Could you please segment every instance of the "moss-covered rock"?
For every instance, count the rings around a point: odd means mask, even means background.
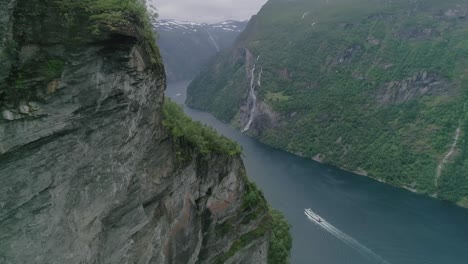
[[[41,0],[15,1],[11,14],[13,22],[10,27],[4,28],[4,37],[0,52],[2,60],[0,67],[0,81],[0,105],[17,105],[21,100],[32,101],[44,100],[47,95],[47,88],[51,81],[60,78],[65,64],[74,63],[71,54],[81,49],[84,45],[101,42],[118,43],[132,42],[138,44],[144,52],[143,58],[152,67],[161,68],[162,64],[158,49],[155,44],[151,26],[145,9],[144,1],[136,0],[123,1],[119,0],[76,1],[66,0],[51,1],[46,4]]]

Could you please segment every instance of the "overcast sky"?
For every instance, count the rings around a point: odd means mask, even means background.
[[[250,19],[250,17],[258,12],[261,7],[267,0],[146,0],[157,7],[160,18],[171,18],[179,20],[202,22],[218,22],[228,20],[243,20]]]

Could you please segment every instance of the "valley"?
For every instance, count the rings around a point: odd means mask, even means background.
[[[270,0],[249,23],[230,50],[217,57],[193,80],[188,89],[187,104],[191,107],[210,112],[219,119],[231,124],[241,131],[269,145],[305,157],[377,179],[386,183],[429,195],[468,207],[468,165],[467,145],[468,117],[463,107],[468,100],[468,81],[466,71],[468,63],[467,27],[468,3],[463,0],[436,1],[376,0],[338,0],[332,1],[312,0]]]
[[[312,263],[331,264],[372,264],[381,263],[404,264],[438,264],[443,263],[464,264],[468,258],[468,224],[468,211],[455,205],[388,185],[363,176],[351,173],[273,148],[245,135],[228,124],[219,121],[213,115],[185,106],[185,112],[193,119],[213,127],[220,133],[239,143],[243,148],[243,158],[247,171],[272,206],[285,214],[286,219],[292,226],[293,247],[291,253],[291,264],[308,264]],[[184,104],[188,82],[169,83],[166,94],[179,104]],[[328,223],[326,227],[321,227],[309,220],[304,214],[306,208],[311,208]]]
[[[130,264],[467,264],[468,253],[468,0],[122,0],[0,0],[0,201],[0,263],[11,264]]]
[[[232,45],[237,37],[246,27],[248,21],[227,21],[216,23],[200,23],[184,21],[179,21],[171,19],[162,19],[153,21],[153,26],[157,34],[156,38],[165,66],[166,74],[169,81],[185,80],[194,78],[200,71],[210,60],[214,56],[228,48]]]

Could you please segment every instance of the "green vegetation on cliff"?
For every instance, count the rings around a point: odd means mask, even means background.
[[[292,247],[292,238],[290,234],[290,225],[281,213],[273,209],[269,208],[263,194],[254,183],[250,182],[244,173],[244,178],[246,183],[243,198],[243,211],[245,215],[242,223],[247,224],[252,220],[261,219],[259,226],[254,230],[241,235],[231,246],[228,252],[221,254],[215,259],[214,263],[223,263],[253,241],[260,239],[268,235],[269,239],[267,261],[268,264],[286,264],[290,263],[290,251]],[[235,231],[237,223],[226,222],[217,230],[220,237],[229,232]]]
[[[86,40],[90,36],[98,39],[116,33],[134,35],[140,38],[144,44],[151,48],[151,52],[158,52],[154,40],[153,32],[148,13],[145,5],[145,1],[139,0],[84,0],[80,1],[70,0],[55,0],[56,3],[65,20],[66,27],[73,30],[74,29],[79,32],[84,33],[78,36],[82,40]],[[161,60],[156,55],[153,59]],[[76,38],[75,40],[81,40]]]
[[[31,0],[27,1],[18,1],[12,13],[13,21],[11,29],[4,33],[0,42],[0,105],[16,105],[21,101],[43,101],[51,91],[55,90],[65,65],[74,59],[69,56],[87,44],[103,42],[113,43],[116,51],[119,45],[123,45],[133,42],[137,42],[145,54],[144,58],[148,67],[161,70],[162,64],[158,49],[154,41],[154,36],[144,2],[139,0],[85,0],[81,1],[69,0],[54,0],[45,2],[38,0]]]
[[[263,194],[254,183],[250,182],[244,171],[243,178],[245,185],[242,201],[242,207],[244,214],[243,223],[247,224],[251,221],[258,219],[262,219],[260,225],[255,229],[247,233],[241,235],[231,246],[228,252],[219,255],[214,262],[217,263],[222,263],[255,240],[263,238],[270,233],[268,259],[268,264],[284,264],[289,263],[290,252],[292,245],[292,239],[289,232],[290,227],[283,215],[279,212],[269,208]],[[184,113],[182,108],[170,99],[166,98],[163,107],[163,113],[164,117],[163,124],[169,130],[172,137],[177,140],[181,140],[188,143],[203,155],[212,154],[226,154],[230,156],[237,156],[241,154],[242,150],[238,144],[220,135],[213,129],[193,120]],[[235,232],[236,224],[228,221],[219,227],[216,232],[220,238],[230,232]]]
[[[218,134],[213,128],[205,126],[199,122],[194,121],[184,113],[182,108],[174,102],[167,98],[166,99],[163,109],[164,118],[163,123],[166,128],[170,130],[171,136],[177,139],[182,139],[190,143],[195,148],[203,154],[215,153],[226,154],[233,156],[240,155],[242,149],[238,144]]]
[[[304,156],[313,157],[327,163],[374,177],[395,185],[404,186],[451,201],[465,203],[468,197],[468,158],[466,154],[468,141],[468,116],[465,105],[468,98],[468,29],[468,2],[463,0],[436,1],[374,0],[337,0],[333,1],[311,0],[270,0],[251,22],[231,51],[218,57],[188,88],[188,105],[210,111],[220,119],[244,125],[252,65],[256,64],[255,76],[256,92],[260,103],[268,106],[271,111],[264,111],[265,107],[258,107],[249,134],[267,143]]]
[[[272,217],[272,233],[271,240],[269,245],[268,264],[285,264],[289,263],[290,255],[290,251],[292,247],[292,238],[290,234],[290,227],[291,227],[280,212],[273,210],[271,211]]]

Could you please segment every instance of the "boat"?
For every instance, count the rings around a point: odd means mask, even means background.
[[[321,223],[324,221],[319,217],[321,216],[319,216],[310,209],[305,209],[305,213],[308,218],[315,221],[319,223]]]

